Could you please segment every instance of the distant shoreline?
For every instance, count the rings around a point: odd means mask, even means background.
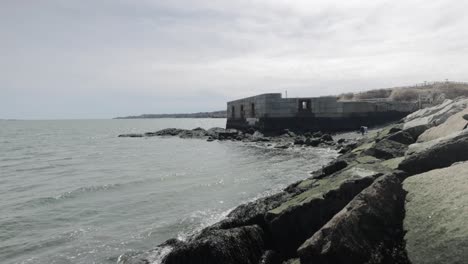
[[[145,119],[166,118],[226,118],[227,116],[227,112],[225,111],[215,111],[213,112],[205,112],[191,113],[169,114],[146,114],[135,116],[117,117],[112,119]]]

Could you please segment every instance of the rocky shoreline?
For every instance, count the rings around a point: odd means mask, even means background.
[[[463,263],[468,259],[468,252],[464,249],[468,247],[468,161],[468,99],[458,98],[433,107],[420,110],[408,116],[399,122],[371,132],[364,138],[357,140],[341,139],[335,142],[329,134],[315,134],[297,135],[289,131],[275,137],[269,137],[253,131],[246,132],[218,129],[166,130],[153,133],[121,135],[131,137],[160,136],[178,136],[184,138],[202,138],[208,140],[235,140],[247,142],[259,142],[281,148],[288,148],[294,145],[332,147],[340,150],[341,155],[333,162],[312,174],[310,178],[291,184],[280,193],[238,206],[224,220],[206,228],[186,241],[170,240],[156,247],[152,253],[121,258],[119,263],[157,263],[172,264],[193,263],[262,264],[291,263]]]

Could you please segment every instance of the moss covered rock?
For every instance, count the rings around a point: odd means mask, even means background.
[[[468,162],[463,162],[447,168],[434,170],[407,178],[402,185],[407,192],[406,215],[404,222],[404,227],[407,232],[405,236],[408,255],[413,264],[447,263],[467,263],[468,255]]]

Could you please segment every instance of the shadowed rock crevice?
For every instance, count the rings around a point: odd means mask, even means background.
[[[404,204],[406,193],[403,189],[399,178],[394,175],[390,175],[377,179],[374,183],[359,194],[342,210],[337,214],[324,226],[310,238],[297,250],[302,264],[347,263],[351,264],[366,263],[409,263],[407,259],[403,239],[404,233],[403,229],[404,209]]]
[[[316,194],[312,192],[305,192],[293,198],[279,207],[267,212],[266,219],[268,223],[268,228],[271,233],[274,248],[286,258],[288,258],[296,256],[296,251],[299,246],[316,231],[319,229],[361,191],[372,183],[374,179],[372,176],[359,179],[353,180],[342,183],[338,188],[330,190],[328,192]]]

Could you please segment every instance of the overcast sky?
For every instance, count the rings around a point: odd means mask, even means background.
[[[0,118],[40,119],[71,118],[106,118],[133,114],[211,111],[225,108],[226,101],[261,93],[288,91],[289,96],[316,96],[448,79],[464,81],[468,72],[468,1],[452,0],[359,1],[351,0],[260,0],[254,1],[234,0],[0,0]]]

